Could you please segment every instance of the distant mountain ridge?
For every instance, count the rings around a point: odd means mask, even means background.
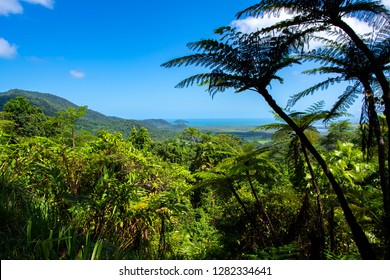
[[[183,125],[174,125],[162,119],[134,120],[125,119],[117,117],[107,116],[98,112],[88,109],[87,115],[79,121],[78,127],[89,131],[94,134],[101,130],[106,130],[110,132],[121,132],[126,137],[131,131],[133,127],[139,128],[143,126],[149,130],[151,137],[156,138],[160,138],[177,132],[183,129]],[[18,89],[13,89],[5,92],[0,92],[0,111],[2,110],[5,103],[14,98],[20,96],[24,96],[34,105],[42,109],[44,113],[49,116],[56,116],[58,111],[64,111],[69,107],[78,108],[79,106],[63,98],[52,94]]]

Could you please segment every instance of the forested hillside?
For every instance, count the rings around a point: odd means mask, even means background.
[[[106,116],[98,112],[88,109],[86,116],[77,123],[77,128],[81,130],[86,130],[94,135],[100,130],[106,130],[112,132],[121,132],[125,137],[129,135],[133,127],[140,128],[143,126],[147,128],[153,138],[162,138],[172,136],[179,130],[183,129],[183,125],[172,125],[166,121],[162,120],[129,120],[116,117],[112,117]],[[2,108],[7,101],[19,96],[24,96],[35,106],[40,107],[45,115],[53,117],[56,116],[58,112],[63,111],[69,108],[78,108],[79,106],[65,99],[52,94],[13,89],[6,92],[0,93],[0,108]]]

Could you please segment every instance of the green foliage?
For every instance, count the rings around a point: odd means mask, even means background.
[[[311,240],[303,230],[293,242],[288,238],[302,206],[301,190],[290,182],[286,166],[287,162],[271,148],[256,148],[231,135],[202,133],[194,129],[188,129],[174,139],[157,142],[150,139],[146,131],[134,130],[133,137],[129,142],[119,133],[100,132],[97,137],[86,136],[79,139],[75,148],[68,145],[64,135],[50,138],[39,136],[18,138],[11,143],[3,133],[0,148],[0,250],[2,259],[247,259],[301,259],[310,258]],[[335,174],[344,182],[343,186],[355,213],[369,235],[371,242],[380,249],[382,245],[380,193],[376,187],[378,183],[375,164],[362,161],[362,153],[349,144],[340,144],[327,155]],[[318,167],[314,166],[319,185],[323,190],[326,224],[330,223],[329,205],[334,205],[335,249],[330,248],[329,238],[325,249],[327,258],[356,258],[356,250],[341,211],[335,203],[334,195],[328,191],[327,183]],[[307,229],[316,227],[315,219],[307,219],[304,225]],[[308,214],[314,215],[315,211],[309,207]],[[278,150],[281,154],[285,149],[279,146]],[[136,142],[139,133],[141,142]]]
[[[66,130],[69,129],[71,134],[72,147],[74,150],[75,146],[75,142],[76,138],[75,132],[76,126],[76,121],[80,118],[85,117],[87,113],[87,106],[82,106],[78,108],[69,108],[65,110],[67,111],[62,112],[58,112],[59,116],[59,121],[62,125],[65,130],[64,133],[66,133]]]
[[[182,125],[172,125],[166,121],[153,119],[140,121],[123,119],[115,117],[109,117],[92,110],[87,110],[86,116],[78,121],[76,129],[89,131],[91,134],[96,135],[101,130],[106,130],[112,133],[119,132],[126,136],[128,136],[132,128],[135,127],[139,130],[142,126],[147,128],[152,138],[157,139],[165,139],[173,136],[184,128]],[[22,96],[29,100],[33,106],[40,108],[44,114],[50,117],[54,117],[58,116],[58,112],[64,112],[70,108],[76,109],[80,107],[67,100],[51,94],[27,91],[15,89],[6,92],[0,93],[0,111],[3,107],[3,105],[12,99]],[[48,125],[43,130],[53,129],[55,127]]]
[[[131,142],[133,146],[140,150],[149,148],[152,140],[151,139],[148,131],[145,127],[141,127],[139,131],[134,127],[131,132],[129,137],[129,141]]]
[[[336,147],[338,142],[344,143],[347,142],[353,142],[355,137],[355,133],[351,124],[351,123],[346,120],[342,121],[336,122],[331,122],[327,128],[327,133],[321,140],[322,145],[328,150],[334,150]]]
[[[12,134],[16,136],[24,136],[45,135],[44,124],[47,119],[40,108],[33,106],[26,98],[22,97],[18,97],[5,103],[4,110],[3,119],[5,115],[9,118],[7,123],[3,123],[3,130],[5,127],[5,132]]]

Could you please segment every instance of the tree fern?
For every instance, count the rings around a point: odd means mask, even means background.
[[[300,0],[265,0],[253,5],[238,13],[236,17],[240,18],[244,16],[261,17],[268,15],[272,15],[278,17],[282,11],[294,15],[293,19],[284,21],[274,25],[274,29],[289,25],[301,25],[311,23],[311,24],[322,22],[326,23],[339,16],[344,17],[354,17],[362,21],[366,22],[375,27],[379,28],[386,24],[390,18],[390,14],[381,1],[359,0],[349,1],[351,0],[344,0],[340,1],[336,0],[324,0],[320,1]]]
[[[278,34],[242,34],[231,28],[225,28],[221,33],[222,53],[226,52],[226,59],[222,59],[219,64],[213,66],[207,74],[209,79],[202,77],[201,84],[207,86],[209,91],[212,95],[229,87],[233,88],[238,92],[246,90],[252,90],[260,94],[274,111],[282,117],[298,136],[303,145],[310,151],[319,163],[330,181],[338,197],[343,209],[344,213],[353,232],[355,240],[359,245],[359,250],[364,258],[375,258],[375,254],[365,235],[348,205],[342,190],[327,165],[324,159],[310,141],[299,126],[284,111],[276,102],[267,89],[273,80],[282,80],[277,75],[278,71],[299,62],[299,58],[290,54],[305,42],[306,36],[313,30],[287,30]],[[165,63],[163,66],[168,67],[183,65],[183,61],[179,59]],[[213,48],[212,51],[206,52],[210,57],[214,57],[216,52]],[[224,49],[224,44],[230,44],[234,51]],[[190,62],[190,65],[197,62],[191,58],[185,57],[184,59]],[[190,78],[189,83],[184,82],[184,85],[193,83],[197,78]]]
[[[365,0],[326,0],[310,1],[306,0],[302,1],[298,0],[266,0],[252,6],[242,11],[237,14],[238,18],[245,16],[263,17],[266,15],[273,15],[277,16],[283,11],[293,15],[292,19],[281,21],[270,27],[262,30],[262,32],[268,32],[271,30],[282,30],[294,26],[302,29],[313,28],[313,32],[316,30],[312,27],[321,28],[329,33],[338,33],[337,40],[347,44],[347,37],[352,41],[356,48],[360,50],[368,62],[370,67],[365,69],[375,75],[382,90],[382,96],[385,108],[384,112],[386,116],[388,129],[388,136],[390,139],[390,88],[389,81],[383,69],[383,62],[365,40],[355,32],[353,28],[343,20],[348,17],[353,17],[372,26],[374,30],[379,30],[377,39],[383,40],[389,40],[390,12],[381,1]],[[390,229],[389,231],[389,256],[390,254]],[[390,204],[389,206],[388,213],[390,224]],[[305,36],[311,36],[313,33],[306,33]],[[390,152],[387,159],[390,163]],[[387,60],[389,56],[387,52]],[[337,27],[336,30],[332,27]]]

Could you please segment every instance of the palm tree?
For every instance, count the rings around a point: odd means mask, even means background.
[[[303,31],[297,30],[293,33],[288,30],[276,36],[258,36],[258,34],[243,34],[230,27],[224,27],[215,31],[222,36],[219,40],[207,39],[188,44],[189,48],[198,53],[171,60],[163,64],[164,67],[169,67],[195,65],[210,68],[210,72],[192,76],[179,83],[177,87],[182,88],[196,84],[201,85],[207,85],[209,93],[213,96],[218,92],[222,92],[228,89],[233,89],[237,92],[251,90],[261,95],[272,109],[293,129],[303,144],[315,158],[328,178],[337,196],[347,221],[353,233],[355,241],[363,258],[368,259],[375,259],[375,254],[366,236],[357,221],[351,210],[340,186],[335,179],[326,162],[301,129],[284,111],[276,102],[268,91],[267,88],[273,80],[283,81],[277,74],[279,70],[298,62],[297,58],[290,55],[291,50],[302,45],[301,38],[313,30],[307,29]]]

